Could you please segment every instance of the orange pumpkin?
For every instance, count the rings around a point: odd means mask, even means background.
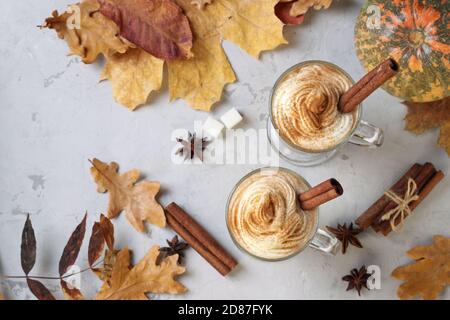
[[[358,56],[366,70],[370,70],[390,56],[400,64],[400,73],[386,83],[384,87],[389,93],[408,101],[421,102],[427,102],[441,99],[450,95],[450,59],[449,12],[450,2],[445,0],[368,0],[362,9],[355,28],[355,43]]]

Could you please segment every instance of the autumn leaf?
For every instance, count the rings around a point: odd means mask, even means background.
[[[403,102],[408,108],[408,113],[406,116],[406,125],[405,129],[417,134],[421,134],[431,129],[440,128],[440,133],[438,141],[438,145],[442,147],[450,157],[450,96],[444,99],[432,102],[419,103],[411,102]]]
[[[61,278],[60,283],[64,294],[66,298],[76,300],[84,299],[80,291],[76,288],[71,288],[63,278],[62,278],[67,271],[75,262],[77,258],[85,235],[86,227],[87,214],[86,213],[82,221],[76,228],[69,239],[64,249],[61,257],[59,263],[59,274]]]
[[[130,252],[128,248],[122,249],[117,255],[115,263],[113,267],[111,279],[109,284],[105,282],[96,296],[97,300],[148,300],[146,293],[164,293],[177,294],[185,292],[186,288],[174,279],[185,272],[185,268],[177,265],[178,256],[174,255],[162,261],[160,265],[156,265],[156,260],[159,253],[159,246],[153,246],[146,256],[133,267],[130,267]]]
[[[427,246],[417,246],[408,251],[407,254],[410,258],[416,260],[414,263],[396,268],[392,273],[393,278],[405,281],[400,286],[397,291],[398,296],[402,299],[411,299],[420,296],[425,300],[436,299],[440,292],[444,290],[450,283],[450,238],[442,236],[433,236],[433,245]]]
[[[188,20],[182,11],[180,7],[171,0],[134,0],[130,1],[112,0],[99,0],[101,13],[115,22],[119,27],[121,36],[143,49],[157,58],[167,60],[191,57],[192,35]]]
[[[92,229],[92,233],[90,238],[88,250],[88,259],[89,265],[94,271],[98,271],[93,267],[95,263],[99,258],[104,249],[105,244],[107,245],[109,250],[114,250],[114,227],[109,219],[102,214],[99,222],[95,222]]]
[[[310,8],[314,8],[316,10],[325,9],[329,8],[332,2],[332,0],[293,0],[295,1],[289,0],[280,0],[281,3],[285,3],[292,2],[292,4],[290,12],[291,16],[296,17],[302,15],[304,15]]]
[[[52,294],[42,283],[38,281],[33,279],[27,278],[26,280],[28,286],[30,290],[37,299],[42,300],[56,300],[54,296]]]
[[[146,103],[151,92],[160,89],[163,76],[163,69],[164,61],[154,57],[142,49],[138,48],[131,48],[126,53],[113,55],[106,58],[106,63],[102,71],[101,80],[110,80],[112,85],[113,94],[117,102],[132,110]]]
[[[295,2],[286,2],[280,1],[275,7],[275,13],[277,16],[283,23],[293,25],[298,25],[304,22],[304,14],[302,14],[298,16],[292,16],[291,13],[291,9],[294,3]]]
[[[95,0],[86,0],[78,4],[70,6],[68,10],[61,15],[56,11],[52,12],[52,17],[47,18],[42,27],[56,30],[59,37],[67,42],[70,49],[70,53],[81,57],[83,62],[88,64],[94,62],[100,54],[108,56],[117,52],[122,53],[126,52],[129,46],[128,42],[119,37],[119,28],[114,22],[104,16],[99,12],[100,4]]]
[[[109,192],[109,201],[107,214],[108,218],[114,218],[124,211],[125,215],[132,226],[141,232],[145,231],[143,222],[147,221],[160,227],[164,227],[166,223],[163,209],[155,199],[155,197],[159,191],[160,187],[159,182],[143,181],[137,182],[140,177],[140,171],[136,169],[126,172],[122,174],[118,174],[118,164],[114,162],[107,164],[97,159],[92,159],[91,175],[97,186],[97,191],[102,193]]]
[[[22,234],[21,253],[21,262],[22,268],[24,272],[27,276],[33,267],[35,263],[36,259],[36,240],[34,230],[28,213],[27,218],[24,226]]]

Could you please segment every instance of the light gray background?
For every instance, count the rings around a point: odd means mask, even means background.
[[[57,275],[58,261],[66,241],[86,210],[89,214],[88,235],[93,221],[106,209],[108,196],[97,193],[89,174],[89,158],[96,157],[105,161],[117,160],[123,170],[139,168],[147,178],[160,181],[163,189],[160,202],[164,205],[174,200],[185,207],[239,260],[240,266],[230,277],[223,278],[192,249],[187,254],[187,274],[180,279],[189,289],[187,294],[179,296],[163,296],[159,298],[254,299],[358,299],[356,292],[345,292],[346,284],[340,278],[355,266],[377,264],[382,272],[382,290],[363,293],[362,299],[395,299],[398,282],[389,276],[394,267],[410,262],[403,252],[416,245],[430,243],[433,234],[449,235],[449,179],[445,180],[414,213],[401,234],[392,234],[387,238],[368,232],[361,237],[365,249],[350,248],[348,255],[326,256],[309,249],[288,261],[273,263],[258,261],[239,251],[230,240],[224,220],[224,208],[229,191],[242,176],[258,166],[192,165],[175,165],[170,161],[174,144],[170,139],[173,130],[179,128],[192,129],[194,120],[204,120],[209,114],[192,110],[182,101],[168,102],[167,88],[152,97],[151,104],[132,112],[114,102],[109,83],[98,83],[101,64],[85,65],[74,57],[67,57],[68,48],[53,32],[36,28],[55,9],[63,10],[70,1],[42,0],[2,0],[0,4],[2,34],[0,43],[0,274],[21,275],[20,250],[21,231],[28,211],[31,215],[38,242],[37,263],[32,273],[42,275]],[[293,168],[313,184],[333,176],[344,184],[345,196],[321,208],[320,226],[353,220],[363,211],[413,163],[431,161],[448,174],[449,160],[446,154],[436,146],[437,132],[431,132],[418,137],[403,130],[406,109],[398,100],[379,90],[365,102],[364,118],[384,129],[386,137],[384,146],[374,151],[347,145],[335,158],[323,165],[312,168],[296,168],[282,161],[283,166]],[[324,59],[340,65],[356,79],[364,74],[353,47],[353,27],[362,1],[338,1],[328,10],[309,14],[302,26],[285,28],[285,35],[291,44],[264,54],[260,60],[255,60],[233,44],[225,42],[224,46],[239,81],[226,87],[222,100],[211,114],[219,116],[231,107],[237,107],[245,117],[245,128],[264,128],[269,90],[279,74],[293,64],[310,59]],[[170,230],[150,226],[148,234],[136,233],[123,216],[115,220],[117,247],[131,247],[137,260],[154,244],[159,244],[172,235]],[[8,298],[33,298],[22,281],[1,281],[1,287]],[[91,298],[100,284],[92,274],[84,273],[81,290]],[[82,267],[87,265],[87,240],[82,249],[78,263]],[[57,281],[46,281],[47,285],[60,297]],[[440,297],[450,298],[449,290]]]

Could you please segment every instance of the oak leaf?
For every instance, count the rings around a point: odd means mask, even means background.
[[[291,2],[292,2],[292,5],[290,11],[291,16],[296,17],[302,15],[304,15],[310,8],[314,8],[316,10],[325,9],[329,8],[332,2],[332,0],[293,0],[295,1],[289,0],[281,0],[279,1],[284,3]]]
[[[408,113],[405,118],[406,122],[406,130],[410,131],[417,134],[421,134],[433,128],[440,128],[440,133],[438,141],[438,145],[442,147],[450,157],[450,96],[441,100],[430,102],[421,103],[409,102],[403,102],[408,108]]]
[[[171,0],[98,0],[100,4],[100,12],[105,16],[109,18],[119,26],[121,36],[158,58],[167,60],[191,57],[192,37],[192,33],[190,29],[189,22],[179,6]]]
[[[107,213],[107,218],[113,218],[119,215],[123,210],[128,220],[134,228],[141,232],[145,231],[143,222],[147,221],[152,224],[162,227],[166,225],[164,211],[160,204],[154,199],[160,188],[159,182],[142,181],[138,182],[140,175],[140,171],[136,169],[120,174],[118,172],[118,164],[114,162],[108,164],[94,158],[91,162],[91,175],[97,186],[97,191],[102,193],[109,192],[109,201]]]
[[[129,46],[128,42],[123,40],[119,35],[119,28],[114,22],[104,16],[99,12],[100,4],[95,0],[86,0],[78,4],[70,6],[67,12],[60,14],[55,10],[52,14],[52,17],[47,18],[42,27],[56,30],[59,37],[67,42],[70,49],[70,53],[81,57],[83,62],[88,64],[94,62],[100,54],[108,56],[117,52],[122,53],[126,52]]]
[[[185,292],[186,288],[174,279],[185,272],[185,268],[178,265],[177,261],[179,256],[175,255],[162,261],[160,265],[156,265],[156,260],[159,253],[159,246],[153,246],[145,257],[134,266],[130,268],[130,252],[128,248],[123,249],[117,254],[115,263],[113,267],[111,277],[109,283],[105,282],[96,296],[97,300],[148,300],[146,293],[164,293],[177,294]]]
[[[117,102],[132,110],[141,105],[146,103],[149,96],[152,91],[159,90],[161,86],[163,75],[163,69],[164,61],[154,57],[142,49],[138,48],[131,48],[125,53],[112,55],[106,58],[106,63],[102,71],[101,80],[110,80],[112,86],[113,94]]]
[[[417,246],[408,251],[406,254],[417,262],[396,268],[392,273],[393,278],[405,281],[400,286],[397,291],[399,298],[404,299],[411,299],[420,296],[424,299],[436,299],[439,294],[446,286],[450,285],[450,238],[442,236],[434,236],[433,239],[434,244],[427,246]]]

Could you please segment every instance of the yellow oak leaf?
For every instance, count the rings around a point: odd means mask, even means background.
[[[274,7],[278,0],[267,0],[259,1],[257,6],[254,1],[224,0],[216,0],[201,10],[191,5],[191,0],[174,0],[183,9],[190,22],[195,39],[193,47],[194,57],[186,61],[168,61],[169,89],[170,99],[182,98],[194,109],[209,111],[214,103],[220,100],[223,88],[226,84],[234,82],[236,78],[221,45],[223,39],[227,39],[235,43],[252,55],[257,57],[261,51],[273,49],[277,46],[286,42],[282,34],[283,23],[274,15]]]
[[[86,0],[78,4],[69,6],[69,9],[61,15],[56,11],[52,12],[52,17],[47,18],[42,27],[56,30],[59,37],[67,42],[70,49],[70,53],[81,57],[83,62],[89,64],[96,60],[99,54],[103,54],[104,56],[108,56],[117,52],[122,53],[126,52],[129,46],[128,41],[124,40],[119,36],[119,28],[114,22],[104,16],[99,12],[100,6],[97,0]]]
[[[450,157],[450,96],[441,100],[430,102],[421,103],[417,102],[403,102],[408,108],[408,113],[405,118],[406,122],[406,130],[419,134],[431,129],[440,127],[440,133],[438,143],[447,153]]]
[[[148,300],[146,293],[153,293],[160,294],[164,293],[177,294],[185,292],[186,288],[174,279],[185,272],[185,268],[178,265],[178,255],[171,256],[165,259],[157,266],[156,261],[159,254],[159,246],[153,246],[144,258],[138,262],[135,266],[130,267],[130,252],[128,248],[123,249],[118,252],[109,281],[104,283],[96,296],[96,300]]]
[[[407,254],[410,258],[416,260],[414,263],[396,268],[392,273],[393,278],[405,281],[400,286],[397,291],[399,298],[404,299],[411,299],[420,296],[425,300],[436,299],[440,292],[450,285],[450,238],[442,236],[433,236],[433,245],[427,246],[417,246],[408,251]]]
[[[164,61],[153,56],[142,49],[138,48],[131,48],[125,53],[112,55],[106,58],[106,63],[102,71],[101,80],[110,80],[112,86],[113,94],[117,102],[125,106],[131,110],[133,110],[139,106],[146,103],[149,96],[152,91],[159,90],[162,82]]]
[[[316,10],[325,9],[329,8],[332,2],[332,0],[296,0],[293,4],[291,8],[291,15],[294,16],[298,16],[306,13],[310,8],[314,8]],[[288,1],[284,1],[282,2],[286,2]]]
[[[92,160],[91,174],[97,185],[97,191],[102,193],[109,192],[109,201],[107,214],[108,218],[114,218],[124,211],[126,217],[132,226],[141,232],[145,231],[144,225],[144,221],[154,224],[160,227],[164,227],[166,223],[165,218],[164,211],[160,204],[154,199],[160,188],[159,182],[142,181],[138,182],[140,175],[140,171],[136,169],[120,174],[118,172],[118,164],[114,162],[108,164],[96,159]]]

